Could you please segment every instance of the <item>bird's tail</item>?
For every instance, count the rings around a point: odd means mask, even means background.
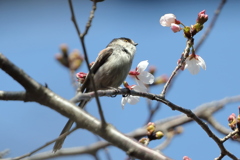
[[[66,136],[56,141],[54,146],[53,148],[53,152],[57,152],[56,151],[61,149],[64,142],[66,138]],[[73,122],[70,118],[68,121],[69,122],[67,122],[59,136],[60,136],[65,133],[69,131],[70,131],[71,128],[74,122],[74,120]],[[84,108],[88,101],[81,101],[78,106],[81,108]]]

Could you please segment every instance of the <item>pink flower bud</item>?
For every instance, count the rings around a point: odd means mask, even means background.
[[[87,73],[81,72],[80,72],[76,74],[76,77],[81,84],[84,82],[87,75]]]
[[[178,25],[174,23],[172,23],[171,26],[171,30],[175,33],[181,31],[181,27]]]
[[[230,123],[237,118],[236,117],[236,116],[233,112],[228,118],[228,122]]]
[[[228,118],[228,120],[229,124],[228,124],[231,129],[234,130],[235,130],[237,121],[236,120],[236,116],[233,112]]]
[[[205,14],[205,10],[202,11],[198,13],[198,17],[196,21],[198,23],[203,24],[208,20],[208,16],[209,15]]]
[[[187,156],[185,156],[184,155],[183,160],[190,160],[192,159]]]

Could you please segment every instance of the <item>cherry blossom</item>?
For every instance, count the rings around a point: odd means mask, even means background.
[[[121,102],[122,108],[124,109],[125,104],[128,103],[133,105],[139,102],[140,101],[140,97],[138,96],[126,95],[128,96],[123,96]],[[133,90],[141,92],[146,92],[148,91],[144,88],[136,85],[129,86],[125,81],[125,87],[131,90]]]
[[[206,64],[204,60],[198,55],[194,54],[192,54],[188,57],[187,58],[185,62],[186,64],[185,63],[185,67],[184,69],[188,68],[188,70],[189,70],[191,74],[195,75],[196,74],[200,71],[200,67],[204,69],[205,71],[206,69]]]
[[[176,17],[174,14],[168,13],[170,14],[166,14],[160,18],[160,24],[165,27],[170,27],[172,23],[175,23]]]
[[[136,83],[140,86],[144,88],[146,88],[144,84],[152,84],[154,81],[154,76],[150,73],[144,70],[147,68],[147,67],[149,63],[148,64],[148,60],[144,60],[146,61],[142,61],[139,63],[134,71],[130,71],[129,74],[130,75],[134,76],[135,78]]]

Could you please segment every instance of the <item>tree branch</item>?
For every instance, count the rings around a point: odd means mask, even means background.
[[[177,110],[181,112],[186,114],[187,116],[191,118],[198,123],[201,127],[208,135],[208,136],[214,140],[218,146],[220,148],[221,152],[222,155],[226,155],[235,160],[237,160],[237,157],[228,151],[227,150],[224,146],[220,139],[215,135],[203,121],[194,114],[191,110],[183,108],[174,104],[171,102],[165,99],[162,99],[161,101],[168,106],[174,110]]]
[[[193,111],[197,116],[203,118],[204,120],[205,115],[211,114],[211,118],[212,117],[214,113],[220,110],[225,106],[230,103],[240,102],[240,94],[239,96],[227,97],[223,99],[203,104],[197,107]],[[62,156],[63,155],[69,155],[82,154],[86,153],[87,154],[92,152],[91,149],[93,147],[97,150],[104,149],[102,148],[112,145],[108,142],[101,142],[103,141],[92,144],[92,145],[85,148],[85,149],[82,147],[63,149],[60,150],[61,152],[53,156],[51,152],[41,153],[37,154],[36,157],[49,157],[49,158]],[[171,117],[155,122],[156,128],[156,130],[160,130],[165,132],[165,134],[170,130],[177,127],[188,123],[193,121],[193,119],[189,118],[186,115],[182,114],[180,115]],[[146,126],[142,127],[135,130],[127,134],[127,136],[132,137],[136,139],[138,139],[144,136],[146,136]],[[230,134],[234,133],[229,130],[224,130],[224,132],[223,133],[221,129],[216,129],[221,133],[222,133],[226,135]],[[105,91],[98,91],[99,96],[104,92],[110,91],[109,96],[111,92],[111,96],[115,90],[109,90]],[[86,93],[82,95],[90,94],[94,95],[93,93]],[[208,120],[209,119],[205,119],[208,123],[212,125]],[[225,137],[220,141],[225,141]],[[35,159],[35,155],[31,157],[31,158]],[[90,147],[89,152],[86,148],[87,148]],[[125,88],[120,90],[125,91]],[[82,149],[84,149],[84,152],[82,152]],[[213,125],[214,129],[216,126]],[[79,152],[76,150],[80,149]],[[124,91],[123,93],[120,94],[124,94]],[[46,154],[49,153],[50,155]],[[228,137],[230,136],[225,136]]]
[[[25,91],[14,92],[12,91],[13,92],[9,91],[0,91],[0,100],[11,100],[24,101],[33,101],[33,99],[31,100],[31,97],[27,97],[27,95]]]
[[[96,143],[86,147],[78,147],[63,149],[60,150],[55,153],[54,153],[51,151],[40,153],[30,157],[22,159],[25,160],[33,160],[48,159],[58,157],[73,155],[79,155],[83,154],[96,155],[96,154],[99,150],[101,147],[101,149],[110,145],[108,142],[104,142],[103,141]]]
[[[41,86],[29,76],[22,70],[17,67],[12,63],[1,53],[0,54],[0,68],[8,74],[21,85],[28,91],[28,90],[31,91],[37,89]]]
[[[100,136],[111,143],[125,151],[128,155],[141,159],[168,159],[168,158],[142,145],[130,138],[125,136],[110,125],[107,125],[103,128],[100,121],[85,112],[74,104],[59,96],[47,88],[43,86],[36,82],[32,79],[24,72],[12,63],[0,53],[0,64],[1,68],[17,81],[25,86],[31,96],[34,100],[40,104],[47,106],[52,109],[56,111],[66,117],[70,118],[77,123],[77,126],[88,130],[91,132]]]

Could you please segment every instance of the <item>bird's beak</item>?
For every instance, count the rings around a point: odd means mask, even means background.
[[[138,44],[139,43],[134,43],[134,46],[137,46]]]

